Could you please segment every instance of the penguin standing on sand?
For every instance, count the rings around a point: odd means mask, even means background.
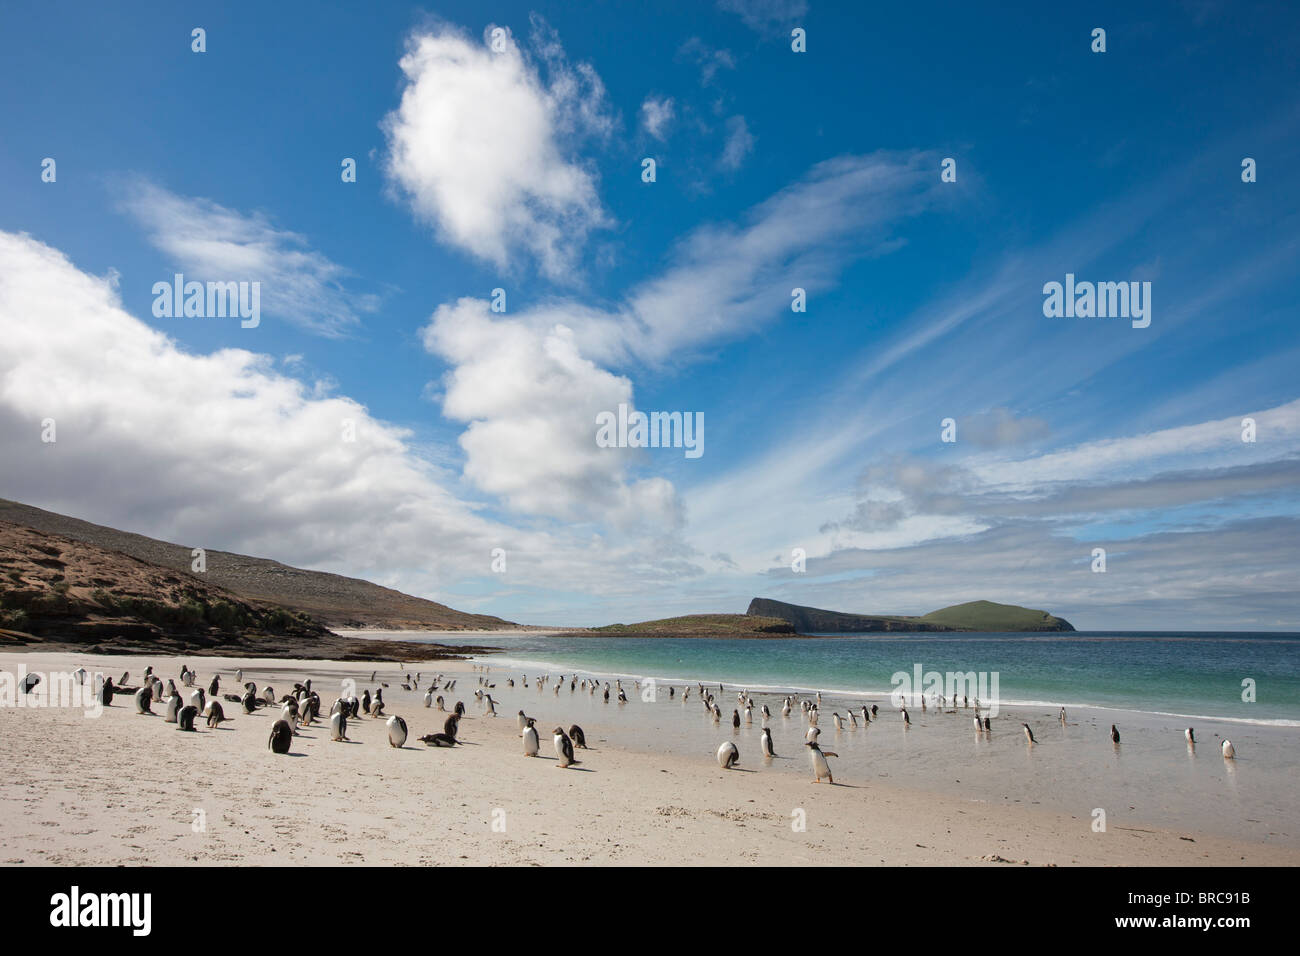
[[[720,745],[717,754],[717,759],[720,766],[724,769],[729,769],[738,764],[739,758],[738,748],[733,741],[726,741]]]
[[[1118,745],[1121,739],[1119,731],[1117,729],[1116,725],[1112,724],[1110,738],[1114,744]]]
[[[281,719],[276,721],[271,730],[268,742],[268,747],[274,754],[287,754],[290,748],[293,732],[291,725],[285,720]]]
[[[522,733],[529,725],[529,720],[522,709],[518,711],[517,718],[517,729]]]
[[[225,721],[224,710],[219,701],[214,699],[209,704],[206,714],[208,726],[213,729],[218,728],[221,722]]]
[[[194,706],[190,705],[182,708],[179,712],[177,720],[178,730],[193,732],[195,728],[194,724],[199,712]]]
[[[387,722],[388,737],[390,746],[400,749],[406,741],[408,734],[407,724],[402,717],[393,714]]]
[[[578,724],[573,724],[569,729],[568,734],[575,747],[582,749],[588,749],[585,739],[585,734],[582,728]]]
[[[833,778],[830,766],[826,758],[830,756],[839,756],[833,752],[823,752],[816,741],[812,740],[805,743],[810,753],[810,762],[815,775],[814,782],[819,783],[824,776],[828,783],[833,785]]]
[[[371,711],[371,696],[368,688],[364,690],[361,702],[362,709],[364,713],[369,714]]]
[[[761,739],[761,747],[764,757],[771,758],[776,756],[774,751],[770,728],[766,726],[762,728]]]
[[[1189,726],[1185,731],[1185,737],[1189,745],[1194,747],[1195,743],[1194,730]]]
[[[337,709],[331,715],[330,721],[331,739],[334,741],[347,741],[346,733],[347,725],[347,714],[344,709]]]
[[[167,699],[165,710],[165,722],[170,723],[177,723],[180,710],[182,706],[182,701],[179,693],[174,693]]]
[[[554,745],[558,760],[557,767],[566,768],[579,762],[575,760],[572,742],[562,727],[557,726],[553,732]]]
[[[522,732],[521,736],[523,741],[524,755],[530,757],[534,757],[538,755],[539,749],[539,740],[537,732],[535,728],[535,720],[529,718],[525,727]]]
[[[138,714],[143,714],[152,715],[151,705],[153,695],[150,687],[142,687],[136,693],[134,699]]]
[[[1037,743],[1031,729],[1027,723],[1023,723],[1022,726],[1028,742],[1031,745]]]
[[[1226,739],[1222,743],[1221,748],[1223,759],[1235,759],[1235,749],[1230,740]]]

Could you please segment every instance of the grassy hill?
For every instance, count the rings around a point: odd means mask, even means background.
[[[616,624],[575,632],[591,636],[642,637],[705,637],[728,638],[764,638],[797,636],[795,628],[788,622],[781,619],[737,614],[698,614],[630,624]]]
[[[922,616],[920,620],[966,630],[993,632],[1045,631],[1073,631],[1071,624],[1045,611],[981,600],[947,607]]]
[[[248,602],[269,605],[305,615],[329,627],[373,627],[387,629],[448,629],[479,630],[509,627],[513,624],[493,616],[467,613],[356,578],[288,566],[272,560],[216,550],[207,550],[203,582],[230,592]],[[61,515],[0,498],[0,520],[120,553],[191,577],[191,549],[203,543],[175,544]]]

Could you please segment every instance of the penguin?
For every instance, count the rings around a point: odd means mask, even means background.
[[[285,720],[279,719],[273,724],[268,741],[268,747],[274,754],[287,754],[290,748],[293,732],[291,724]]]
[[[608,684],[606,684],[604,688],[603,695],[603,700],[605,704],[609,702],[610,693]]]
[[[770,727],[763,726],[761,734],[761,747],[764,757],[771,758],[776,756],[774,751]]]
[[[206,701],[204,692],[202,688],[196,688],[190,695],[189,704],[195,707],[198,713],[203,713],[206,709]]]
[[[1114,744],[1119,744],[1121,739],[1119,731],[1117,729],[1116,725],[1112,724],[1110,738]]]
[[[620,687],[618,691],[618,702],[621,704],[626,704],[628,701],[625,691]]]
[[[789,698],[787,696],[783,704],[781,712],[783,717],[788,718],[791,711],[791,706]]]
[[[236,669],[236,682],[242,684],[243,682],[243,673],[242,669]]]
[[[155,677],[152,682],[152,694],[154,703],[161,703],[166,699],[164,691],[164,686],[161,680]]]
[[[214,699],[209,704],[206,715],[208,726],[213,729],[218,728],[221,722],[225,721],[224,711],[220,702]]]
[[[408,733],[407,725],[403,718],[396,715],[392,715],[387,722],[388,737],[390,746],[398,749],[402,748],[407,739]]]
[[[220,679],[219,674],[216,674],[210,684],[208,690],[208,695],[214,697],[218,696]]]
[[[1192,727],[1188,727],[1185,731],[1185,738],[1189,744],[1194,745],[1195,743],[1194,731]]]
[[[458,719],[459,718],[463,717],[466,711],[465,705],[459,700],[454,707],[454,712]]]
[[[485,716],[489,716],[493,717],[497,716],[495,709],[495,703],[489,693],[485,695],[487,710],[486,708]]]
[[[578,763],[574,757],[574,749],[570,739],[562,727],[557,726],[553,732],[554,745],[558,760],[557,767],[565,768]]]
[[[865,704],[861,708],[861,715],[863,719],[864,725],[870,725],[871,719],[868,709]]]
[[[277,701],[274,690],[269,684],[264,690],[263,695],[263,699],[267,705],[274,705]]]
[[[247,691],[241,701],[245,714],[251,714],[255,712],[257,705],[257,699],[255,695],[252,691]]]
[[[460,717],[455,714],[450,714],[444,723],[444,733],[451,737],[455,738],[458,733],[458,728]]]
[[[429,708],[433,706],[434,696],[431,689],[426,692],[424,696],[424,707]]]
[[[435,708],[440,712],[445,712],[445,703],[443,695],[438,695],[435,699]]]
[[[986,716],[983,720],[984,729],[986,733],[991,733],[991,719]]]
[[[347,714],[343,708],[332,713],[330,720],[331,739],[334,741],[347,741],[346,733],[347,727]]]
[[[903,721],[905,726],[910,726],[910,718],[907,710],[903,707],[902,713]]]
[[[371,709],[370,713],[372,717],[378,718],[384,716],[384,702],[382,696],[382,690],[377,689],[371,703]]]
[[[569,729],[568,734],[575,747],[583,749],[588,749],[585,740],[585,734],[582,728],[578,724],[573,724]]]
[[[368,715],[371,711],[371,697],[368,687],[363,693],[361,701],[362,710]]]
[[[878,714],[878,705],[873,704],[870,709],[872,718],[876,717]]]
[[[768,705],[763,704],[761,708],[761,715],[764,721],[770,719],[771,715]]]
[[[839,756],[833,752],[823,752],[815,740],[809,740],[805,745],[810,751],[810,761],[814,774],[814,783],[819,783],[824,776],[829,783],[833,785],[833,778],[830,766],[826,758],[830,756]]]
[[[173,693],[168,699],[166,703],[165,714],[165,723],[176,723],[178,720],[178,715],[182,705],[182,701],[179,693]]]
[[[836,731],[841,731],[843,728],[843,722],[838,712],[833,712],[832,716]]]
[[[717,759],[720,766],[724,769],[729,769],[739,763],[739,756],[738,749],[735,743],[731,741],[726,741],[720,745],[717,754]]]
[[[423,736],[419,739],[427,745],[435,747],[453,747],[459,742],[455,738],[444,733],[436,733]]]
[[[977,734],[981,733],[983,729],[983,726],[979,717],[975,716],[973,719],[974,726]]]
[[[179,711],[177,720],[178,730],[194,732],[195,728],[194,724],[199,712],[192,704],[183,708]]]
[[[805,742],[815,742],[820,734],[820,728],[813,726],[807,730],[805,737]]]
[[[1235,759],[1235,749],[1230,740],[1224,739],[1221,746],[1222,756],[1226,759]]]
[[[1027,739],[1030,744],[1035,744],[1036,742],[1032,731],[1027,723],[1023,723],[1022,726]]]
[[[150,687],[142,687],[134,696],[137,713],[142,714],[152,715],[151,705],[153,696]]]
[[[518,711],[517,718],[517,728],[521,733],[526,729],[529,724],[529,720],[522,709]]]
[[[111,706],[112,701],[115,691],[111,676],[105,678],[99,692],[100,701],[103,706]]]
[[[740,716],[738,710],[733,709],[733,730],[738,731],[741,725]]]
[[[1059,720],[1062,724],[1066,724],[1066,712],[1064,707],[1061,707],[1059,714]]]
[[[539,749],[539,740],[537,732],[534,725],[536,720],[528,719],[525,727],[521,734],[523,742],[524,755],[530,757],[534,757],[538,755]]]

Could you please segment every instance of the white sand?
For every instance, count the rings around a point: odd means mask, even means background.
[[[1300,849],[1189,832],[1114,825],[1096,834],[1088,816],[1054,812],[1027,805],[1001,806],[886,785],[842,765],[834,787],[811,784],[811,775],[767,772],[752,745],[736,771],[722,771],[709,755],[652,753],[589,733],[579,770],[556,767],[549,732],[559,718],[542,723],[542,757],[524,758],[513,713],[521,706],[541,719],[565,705],[548,691],[510,691],[496,674],[499,719],[480,717],[475,677],[464,663],[381,665],[389,712],[405,717],[412,737],[402,751],[388,746],[384,722],[366,718],[348,723],[351,743],[331,742],[326,723],[302,730],[287,757],[270,754],[265,741],[278,711],[244,715],[237,704],[224,703],[230,723],[185,734],[159,716],[138,716],[130,697],[120,697],[97,719],[71,709],[0,708],[0,754],[7,770],[0,782],[0,861],[9,864],[260,864],[363,862],[370,864],[966,864],[1298,865]],[[223,692],[234,692],[233,670],[282,694],[295,681],[311,676],[327,711],[344,676],[370,678],[370,664],[191,658],[205,687],[215,670],[223,674]],[[463,699],[469,712],[460,729],[464,747],[430,750],[414,738],[440,729],[444,715],[423,708],[422,695],[399,690],[402,672],[461,674],[448,703]],[[164,678],[177,676],[181,660],[170,658],[0,653],[0,669],[47,672],[85,666],[117,677],[128,669],[135,685],[149,663]],[[806,831],[791,828],[797,810],[806,814]]]

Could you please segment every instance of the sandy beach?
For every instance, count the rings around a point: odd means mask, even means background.
[[[9,865],[148,864],[452,864],[485,865],[599,864],[1063,865],[1297,865],[1300,853],[1289,834],[1248,840],[1112,819],[1106,832],[1094,832],[1090,816],[1037,806],[1032,787],[1009,805],[881,782],[862,762],[847,756],[836,763],[836,786],[813,785],[804,754],[780,742],[781,765],[765,765],[758,752],[756,726],[741,742],[741,767],[724,772],[708,752],[655,751],[617,721],[601,719],[594,707],[609,707],[629,721],[635,708],[662,708],[660,719],[704,724],[699,701],[614,704],[506,684],[507,673],[492,667],[499,718],[485,717],[474,695],[479,680],[467,662],[381,666],[388,712],[406,718],[412,737],[400,751],[389,747],[383,721],[365,718],[349,722],[349,742],[332,742],[325,723],[301,729],[288,756],[273,755],[265,744],[277,711],[243,715],[238,705],[226,704],[229,723],[184,734],[158,716],[139,716],[130,697],[119,697],[96,718],[77,708],[0,707],[0,754],[9,770],[0,784],[0,861]],[[338,662],[194,658],[203,685],[218,671],[230,691],[236,667],[260,686],[270,682],[280,694],[310,676],[327,709],[345,677],[369,687],[370,667]],[[180,659],[33,653],[0,655],[0,670],[52,673],[82,666],[115,676],[129,669],[135,683],[149,664],[164,678],[178,674]],[[423,706],[423,693],[401,691],[402,673],[454,675],[460,683],[448,699],[466,702],[460,748],[431,750],[415,738],[440,729],[444,715]],[[590,750],[578,751],[579,767],[563,771],[555,765],[549,729],[576,720],[586,728]],[[541,757],[524,758],[514,719],[518,708],[539,719]],[[702,739],[727,740],[732,728],[705,726]]]

